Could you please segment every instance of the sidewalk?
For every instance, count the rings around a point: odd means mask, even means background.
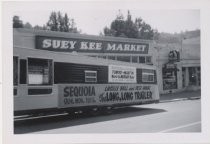
[[[199,91],[187,91],[175,93],[167,94],[161,94],[160,97],[160,103],[167,102],[177,101],[182,100],[197,99],[200,99],[201,97],[201,90],[197,90]]]

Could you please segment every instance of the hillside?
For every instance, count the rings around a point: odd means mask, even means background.
[[[188,38],[186,39],[197,37],[201,36],[200,35],[200,30],[195,30],[193,31],[185,31],[185,32],[170,34],[172,33],[159,33],[158,39],[157,42],[160,43],[179,43],[181,39]]]

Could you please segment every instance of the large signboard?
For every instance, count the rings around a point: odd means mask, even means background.
[[[113,65],[109,65],[109,76],[108,78],[109,82],[114,83],[136,83],[136,69],[135,67],[121,66]]]
[[[173,51],[170,51],[168,56],[169,60],[169,62],[179,62],[180,60],[180,55],[179,51],[175,50],[171,50]]]
[[[177,89],[177,72],[176,65],[174,64],[166,64],[166,66],[162,68],[163,84],[163,90],[166,90]]]
[[[61,85],[58,85],[59,94],[58,92],[59,98],[59,106],[60,108],[71,107],[97,105],[106,105],[119,103],[123,104],[130,103],[139,103],[153,100],[157,99],[155,93],[155,87],[150,85],[128,84],[97,84],[59,84]]]
[[[39,49],[54,51],[67,52],[74,52],[72,51],[81,52],[85,52],[92,53],[90,52],[97,53],[131,53],[148,54],[149,44],[147,43],[139,43],[123,42],[106,41],[98,40],[84,39],[68,38],[52,37],[40,36],[36,36],[36,48]]]

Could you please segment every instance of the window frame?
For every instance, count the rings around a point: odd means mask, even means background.
[[[54,70],[53,59],[49,59],[37,57],[27,57],[27,84],[30,86],[52,86],[54,83]],[[29,59],[33,59],[46,60],[47,61],[47,65],[49,69],[49,74],[51,70],[51,75],[49,75],[49,78],[52,78],[50,79],[52,80],[49,79],[49,82],[48,84],[29,84]],[[49,68],[50,66],[50,62],[51,64],[51,68]]]
[[[132,63],[139,63],[138,60],[138,56],[132,56],[131,59]],[[135,60],[136,58],[136,62]]]
[[[85,72],[85,83],[97,83],[97,71],[91,70],[87,70],[83,71]],[[87,76],[87,73],[95,73],[95,76]],[[94,81],[90,81],[86,79],[88,78],[94,78],[96,80]]]
[[[120,55],[116,56],[116,58],[117,62],[118,61],[130,63],[132,62],[131,57],[130,55],[127,56],[123,55]]]
[[[154,71],[152,72],[144,72],[144,70],[149,70],[151,69],[142,69],[142,78],[142,82],[147,83],[154,83],[155,81],[155,71],[153,70],[150,71]],[[149,76],[153,76],[153,80],[151,82],[148,78],[150,77]],[[145,79],[143,77],[145,74],[147,77],[147,81],[145,81]]]
[[[147,64],[151,64],[152,62],[152,57],[150,56],[146,56],[145,59],[145,63]]]
[[[107,58],[109,60],[116,60],[116,56],[112,55],[108,55]]]
[[[139,62],[140,64],[145,64],[146,63],[146,57],[145,56],[140,56],[138,58],[139,59]],[[141,60],[143,60],[143,62]],[[141,59],[142,58],[142,59]],[[144,60],[143,60],[144,59]]]
[[[20,80],[19,81],[20,75],[19,77],[20,72],[19,71],[20,69],[19,56],[13,55],[13,94],[16,98],[18,95],[18,88],[19,82]],[[17,69],[15,74],[14,71],[15,73],[14,69],[14,59],[17,59],[17,67],[16,65]],[[16,74],[16,80],[18,81],[14,82],[14,77]]]
[[[14,68],[13,71],[13,86],[18,86],[19,84],[19,66],[20,68],[19,63],[19,57],[17,56],[13,56],[13,61],[15,57],[16,59],[17,57],[17,71],[15,75],[17,75],[17,81],[15,85],[14,83]],[[14,60],[13,62],[13,69],[14,67]]]
[[[28,72],[28,59],[23,59],[25,58],[21,59],[23,58],[19,58],[19,84],[22,85],[26,85],[28,81],[28,76],[27,78]],[[24,72],[25,75],[21,74]],[[24,68],[26,69],[23,69]]]

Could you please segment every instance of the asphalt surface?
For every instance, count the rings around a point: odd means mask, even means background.
[[[169,133],[192,132],[201,132],[201,99],[192,99],[194,100],[177,101],[165,103],[152,104],[136,106],[122,108],[114,110],[112,114],[108,115],[99,115],[95,116],[85,115],[81,115],[79,114],[75,116],[67,115],[39,119],[23,121],[15,122],[14,127],[14,133],[17,134],[29,133],[48,134],[56,134],[79,133]]]
[[[200,99],[201,97],[201,90],[196,90],[198,91],[185,91],[181,92],[173,93],[164,94],[160,95],[160,102],[167,102],[179,100],[183,100],[194,99]]]

